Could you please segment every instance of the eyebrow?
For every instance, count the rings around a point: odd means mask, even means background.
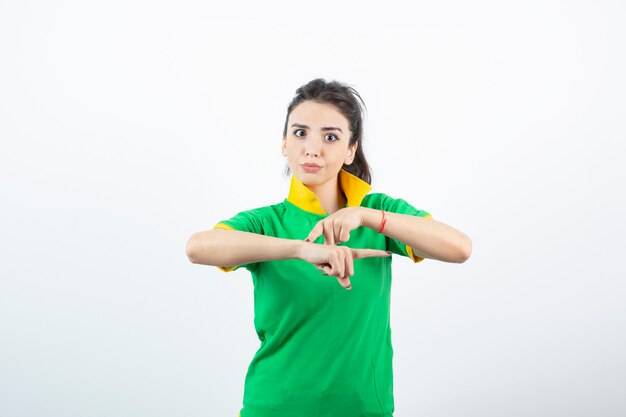
[[[336,127],[322,127],[321,130],[326,131],[333,130],[337,130],[341,132],[343,135],[343,131],[340,128]],[[307,128],[308,130],[309,126],[303,124],[294,123],[291,127]]]

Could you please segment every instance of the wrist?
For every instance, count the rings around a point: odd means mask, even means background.
[[[305,246],[309,244],[310,243],[300,240],[295,239],[297,240],[292,240],[293,247],[292,258],[293,259],[305,260],[303,255]]]
[[[368,208],[363,208],[364,210],[362,217],[362,225],[371,229],[377,231],[379,230],[382,217],[381,210],[379,210]]]

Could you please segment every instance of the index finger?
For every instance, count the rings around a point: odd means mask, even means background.
[[[391,256],[392,252],[388,251],[372,249],[352,249],[353,259],[356,259],[370,257],[386,257]]]
[[[320,220],[314,227],[309,234],[305,240],[308,242],[313,242],[322,234],[323,230],[322,222]]]

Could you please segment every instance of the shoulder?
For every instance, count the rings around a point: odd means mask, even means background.
[[[271,223],[275,218],[280,217],[284,211],[284,204],[282,203],[275,204],[258,207],[247,210],[239,211],[231,217],[221,220],[216,226],[236,229],[241,230],[247,228],[251,228],[257,230],[261,230],[264,224]]]
[[[406,200],[402,198],[395,198],[383,193],[372,193],[365,196],[360,206],[404,214],[419,215],[417,216],[427,217],[431,215],[425,210],[418,209]]]
[[[371,208],[375,208],[379,209],[385,207],[388,203],[394,199],[388,195],[384,193],[376,192],[378,193],[370,193],[365,196],[362,201],[361,206]]]

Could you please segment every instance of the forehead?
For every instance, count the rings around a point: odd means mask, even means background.
[[[298,123],[305,124],[312,127],[333,126],[342,128],[344,132],[348,132],[348,121],[338,109],[338,108],[331,104],[324,103],[320,103],[310,100],[308,100],[301,103],[292,110],[289,117],[289,124],[294,123]]]

